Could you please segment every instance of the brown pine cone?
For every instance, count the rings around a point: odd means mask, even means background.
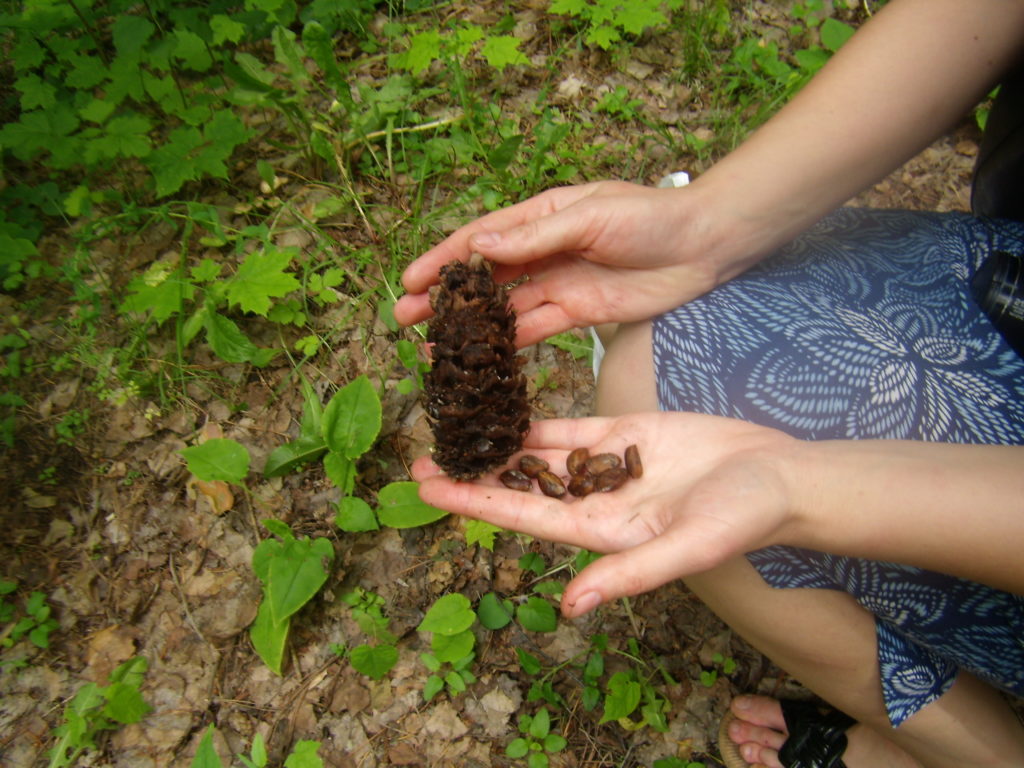
[[[492,280],[490,265],[478,254],[474,254],[467,265],[454,260],[440,270],[440,284],[431,290],[430,301],[435,314],[429,323],[427,339],[431,345],[432,367],[425,378],[426,409],[430,418],[435,440],[434,461],[453,479],[470,480],[505,463],[521,446],[529,427],[529,407],[526,397],[526,381],[515,348],[515,313],[508,305],[506,291]]]

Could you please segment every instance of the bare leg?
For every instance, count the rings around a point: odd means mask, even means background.
[[[897,731],[889,726],[880,686],[874,618],[845,593],[814,589],[772,589],[743,557],[715,569],[685,580],[689,588],[738,633],[811,690],[859,721],[849,734],[850,744],[844,760],[850,768],[893,768],[919,765],[939,768],[973,766],[1024,766],[1024,729],[996,691],[963,673],[948,693],[907,720]],[[607,349],[598,385],[597,410],[603,415],[658,409],[649,323],[620,326]],[[736,725],[740,740],[752,739],[744,748],[758,754],[757,736],[769,740],[765,730],[778,732],[779,721],[772,719],[770,703],[763,729],[756,731],[757,719]],[[765,758],[772,761],[779,742],[766,745]]]

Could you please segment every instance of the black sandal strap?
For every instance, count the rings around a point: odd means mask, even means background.
[[[845,768],[841,757],[847,746],[846,730],[857,721],[837,710],[821,707],[809,702],[782,700],[781,705],[788,733],[787,739],[779,753],[779,760],[787,768]]]

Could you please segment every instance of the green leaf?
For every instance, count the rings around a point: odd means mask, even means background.
[[[553,754],[562,751],[567,745],[567,739],[559,734],[548,734],[544,739],[543,745],[546,752]]]
[[[469,599],[459,593],[451,593],[438,599],[430,608],[417,628],[420,631],[425,631],[445,635],[454,635],[469,629],[477,618],[471,608]]]
[[[471,654],[475,645],[476,638],[471,630],[468,630],[454,634],[433,633],[431,646],[435,656],[441,662],[455,663],[465,658]]]
[[[210,25],[213,36],[212,42],[217,46],[227,41],[234,43],[239,42],[243,36],[245,31],[245,26],[238,22],[223,14],[215,14],[210,19]]]
[[[322,438],[318,436],[314,438],[301,437],[297,440],[280,446],[269,455],[263,469],[264,476],[268,478],[282,476],[305,464],[315,461],[321,457],[327,449],[326,444]]]
[[[379,526],[375,514],[369,505],[359,497],[345,496],[338,503],[338,509],[335,519],[335,524],[344,531],[351,532],[362,532],[378,530]]]
[[[493,631],[504,627],[512,620],[512,605],[511,601],[500,599],[495,592],[489,592],[482,597],[478,606],[477,614],[481,624],[486,628]]]
[[[138,685],[131,682],[113,682],[102,690],[107,703],[104,708],[104,714],[112,720],[122,724],[138,723],[152,709],[144,700],[139,690]]]
[[[414,35],[411,39],[409,48],[400,59],[402,66],[414,74],[419,74],[427,69],[440,54],[441,42],[441,35],[438,30],[434,29]]]
[[[395,528],[408,528],[422,526],[436,521],[446,516],[447,512],[427,504],[419,499],[418,492],[419,483],[408,481],[398,481],[390,484],[381,489],[378,495],[378,518],[381,524]]]
[[[531,676],[538,674],[542,670],[542,665],[537,657],[524,650],[517,645],[515,649],[522,670],[526,675]]]
[[[549,758],[544,753],[537,751],[530,753],[527,758],[527,768],[549,768]]]
[[[627,717],[636,709],[641,699],[641,685],[630,672],[618,672],[609,680],[602,719],[598,722],[603,723]]]
[[[155,30],[155,26],[143,16],[127,14],[117,14],[111,26],[111,35],[118,54],[122,56],[133,56],[141,52]]]
[[[323,768],[323,763],[321,759],[317,754],[320,747],[320,743],[312,740],[300,740],[294,747],[292,752],[286,759],[284,763],[285,768]]]
[[[294,249],[269,247],[249,254],[234,277],[228,282],[226,293],[230,303],[239,305],[243,311],[252,312],[265,317],[271,306],[271,297],[281,297],[300,287],[300,283],[295,276],[284,271],[290,264],[295,254]]]
[[[398,649],[393,645],[386,644],[374,646],[364,644],[353,649],[350,654],[350,660],[353,667],[361,673],[375,680],[380,680],[393,668],[398,658]]]
[[[210,482],[219,480],[234,483],[241,483],[248,473],[250,457],[246,448],[234,440],[223,438],[213,438],[199,445],[184,448],[180,452],[187,462],[189,471],[201,480]]]
[[[214,724],[210,724],[206,730],[193,759],[190,764],[190,768],[223,768],[223,765],[213,745]]]
[[[490,65],[502,72],[507,65],[526,65],[530,62],[518,48],[522,40],[510,35],[498,35],[487,38],[480,51]]]
[[[547,736],[550,730],[550,713],[546,707],[542,707],[532,719],[528,729],[528,734],[535,739],[540,740]]]
[[[516,612],[518,621],[526,630],[538,632],[553,632],[557,627],[557,619],[554,608],[547,600],[536,596],[531,596],[526,603],[519,605]]]
[[[506,748],[505,753],[507,757],[514,759],[519,759],[526,756],[529,752],[530,745],[526,738],[515,738]]]
[[[313,541],[296,539],[286,543],[283,550],[269,563],[265,591],[275,623],[280,623],[295,613],[312,598],[326,581],[328,575],[324,565],[333,561],[334,553],[330,542],[323,537]]]
[[[362,374],[350,382],[335,394],[324,410],[322,424],[324,437],[330,450],[351,459],[356,459],[367,451],[372,446],[380,431],[382,414],[380,399],[366,375]]]
[[[178,28],[174,32],[175,45],[174,50],[174,57],[182,61],[187,67],[200,72],[206,72],[211,66],[213,61],[205,43],[198,35],[188,29]]]
[[[256,618],[250,628],[250,638],[254,649],[267,666],[277,675],[281,676],[284,652],[290,625],[290,618],[278,623],[273,622],[268,600],[264,599],[259,606]]]
[[[489,551],[493,551],[495,543],[496,534],[503,530],[499,527],[486,521],[475,519],[465,519],[464,524],[466,543],[469,546],[478,544]]]
[[[850,38],[855,32],[854,28],[847,24],[834,18],[830,17],[825,20],[820,29],[820,36],[822,45],[829,51],[834,53],[840,49]]]
[[[354,462],[340,454],[330,451],[323,459],[323,466],[328,479],[346,495],[351,494],[354,488],[356,476],[356,466]]]
[[[425,701],[428,702],[438,693],[442,691],[444,687],[444,680],[439,676],[435,674],[431,674],[427,679],[423,689],[423,696]]]

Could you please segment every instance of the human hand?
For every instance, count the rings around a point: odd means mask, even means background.
[[[455,482],[441,474],[427,456],[417,460],[411,471],[420,484],[419,494],[425,502],[463,516],[485,520],[497,526],[607,554],[583,570],[567,587],[562,598],[562,613],[573,618],[615,598],[642,593],[676,578],[708,570],[737,555],[778,541],[790,520],[792,504],[780,461],[798,441],[778,431],[735,420],[694,413],[638,413],[615,418],[562,419],[534,422],[523,448],[549,462],[554,472],[563,473],[569,451],[585,445],[592,454],[603,452],[622,454],[628,445],[638,445],[645,473],[611,493],[594,493],[585,497],[558,499],[506,489],[493,473],[473,483]]]
[[[601,182],[552,189],[518,204],[487,215],[463,227],[412,263],[402,277],[407,293],[395,304],[395,319],[407,326],[431,316],[426,290],[437,281],[439,269],[453,259],[464,261],[475,251],[496,264],[495,279],[504,283],[528,277],[510,290],[510,301],[518,313],[517,344],[523,347],[573,327],[648,319],[711,289],[721,276],[699,234],[702,230],[696,198],[684,189],[655,189],[623,182]]]

